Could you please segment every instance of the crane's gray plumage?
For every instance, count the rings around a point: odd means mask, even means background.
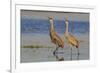
[[[55,31],[54,26],[53,17],[49,17],[50,25],[50,34],[51,42],[55,44],[56,45],[56,50],[54,51],[54,55],[57,49],[58,50],[59,47],[63,48],[64,47],[64,43],[62,39],[59,37]]]
[[[71,47],[71,57],[72,57],[72,47],[76,47],[78,51],[78,57],[79,55],[79,42],[77,38],[68,32],[68,22],[67,17],[65,23],[66,25],[66,29],[65,34],[64,34],[69,46]],[[71,59],[72,59],[72,58],[71,58]]]

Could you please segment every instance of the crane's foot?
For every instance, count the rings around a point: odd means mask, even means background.
[[[64,58],[63,57],[58,60],[59,61],[64,61]]]
[[[54,56],[56,53],[56,51],[54,51],[53,54]]]

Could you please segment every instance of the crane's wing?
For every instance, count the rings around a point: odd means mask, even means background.
[[[63,41],[62,38],[55,33],[55,37],[57,40],[57,38],[61,41]]]
[[[74,46],[79,46],[79,42],[77,38],[70,34],[69,35],[67,38],[68,42]]]
[[[64,43],[62,39],[62,38],[59,37],[56,33],[57,32],[52,32],[54,33],[50,33],[51,41],[56,44],[59,44],[60,45]]]

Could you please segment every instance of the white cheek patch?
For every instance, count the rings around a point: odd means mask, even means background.
[[[68,24],[67,20],[66,23],[67,24]]]
[[[51,18],[50,21],[52,21]]]

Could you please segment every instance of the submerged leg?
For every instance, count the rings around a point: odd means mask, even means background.
[[[59,46],[58,48],[57,46],[53,53],[53,55],[55,55],[57,50],[58,50]]]
[[[77,48],[77,60],[79,60],[79,54],[80,56],[79,49],[79,48]]]
[[[64,57],[63,57],[59,58],[61,57],[57,54],[56,53],[57,50],[56,49],[54,56],[55,56],[57,61],[64,61]]]
[[[71,49],[71,55],[70,60],[72,60],[72,46]]]

